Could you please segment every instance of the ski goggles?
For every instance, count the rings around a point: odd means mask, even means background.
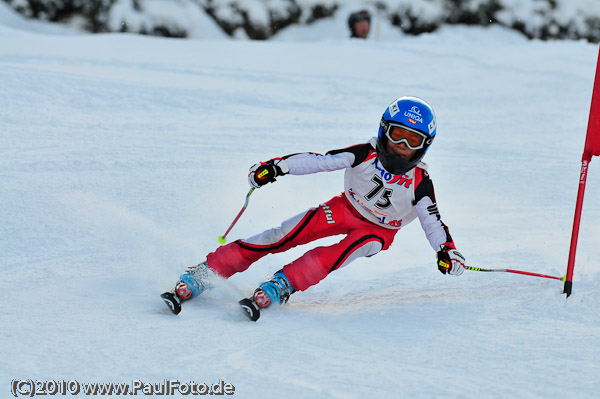
[[[408,148],[412,150],[416,150],[424,148],[428,138],[428,136],[423,133],[413,129],[406,127],[406,126],[389,122],[385,134],[388,140],[395,144],[405,143]]]

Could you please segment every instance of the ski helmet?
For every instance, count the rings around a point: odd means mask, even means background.
[[[405,96],[397,99],[388,106],[382,117],[378,133],[377,146],[376,146],[378,157],[382,165],[387,171],[397,175],[403,175],[418,164],[426,153],[434,138],[437,130],[435,114],[431,106],[423,100],[419,98],[410,96]],[[404,142],[409,148],[417,150],[414,156],[410,160],[406,160],[398,155],[392,154],[386,151],[386,142],[392,137],[387,133],[395,127],[399,127],[407,131],[415,133],[417,142],[412,140],[409,142],[405,137],[394,142]],[[420,136],[422,140],[418,142]]]

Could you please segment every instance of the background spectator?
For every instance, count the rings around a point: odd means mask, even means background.
[[[370,29],[371,21],[371,16],[368,10],[362,10],[350,14],[348,21],[349,28],[351,32],[351,37],[356,38],[367,39]]]

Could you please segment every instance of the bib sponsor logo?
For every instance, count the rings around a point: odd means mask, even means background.
[[[380,174],[381,178],[385,180],[389,184],[396,184],[405,188],[410,188],[414,179],[408,177],[408,175],[395,175],[391,173],[386,171],[384,168],[379,166],[379,159],[375,158],[372,164]]]

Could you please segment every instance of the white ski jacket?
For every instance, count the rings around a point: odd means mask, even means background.
[[[433,185],[427,171],[427,165],[422,162],[402,176],[392,174],[384,169],[377,157],[375,136],[366,143],[330,151],[323,155],[309,152],[288,155],[274,160],[284,174],[300,175],[345,169],[344,194],[357,211],[366,219],[374,223],[390,229],[400,229],[418,217],[422,227],[431,246],[437,252],[443,244],[455,248],[447,227],[441,220],[435,199]]]

